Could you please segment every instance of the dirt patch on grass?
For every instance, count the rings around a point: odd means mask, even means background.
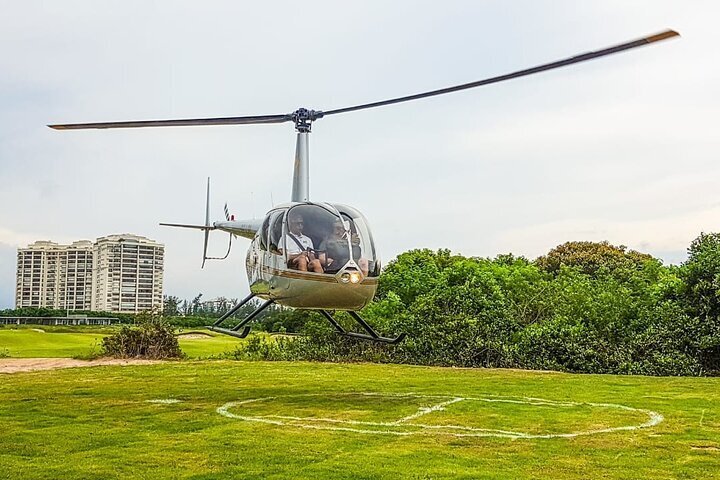
[[[204,339],[213,337],[214,336],[208,333],[196,331],[192,331],[190,332],[180,333],[176,334],[177,337],[185,339]]]
[[[140,365],[158,363],[156,360],[136,359],[121,359],[105,358],[93,360],[80,360],[68,358],[0,358],[0,373],[14,373],[65,368],[87,367],[107,365]]]

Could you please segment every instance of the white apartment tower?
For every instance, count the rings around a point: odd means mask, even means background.
[[[48,241],[37,241],[23,249],[18,249],[16,288],[16,307],[42,307],[71,310],[91,310],[93,280],[92,276],[93,256],[93,244],[88,241],[79,241],[67,246]]]
[[[114,235],[98,238],[94,247],[94,266],[95,288],[93,298],[93,310],[129,313],[136,313],[156,308],[162,308],[164,246],[158,243],[141,236],[125,234],[123,235]]]
[[[133,313],[162,307],[163,266],[164,246],[144,237],[128,234],[99,237],[94,244],[88,241],[75,242],[70,245],[60,245],[47,241],[38,241],[22,249],[18,249],[16,295],[16,307],[42,307],[71,310],[88,310]]]

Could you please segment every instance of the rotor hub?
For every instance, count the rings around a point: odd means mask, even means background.
[[[324,113],[321,111],[309,110],[305,108],[300,108],[291,114],[291,118],[295,125],[296,130],[301,133],[309,133],[311,130],[311,125],[313,121],[323,117]]]

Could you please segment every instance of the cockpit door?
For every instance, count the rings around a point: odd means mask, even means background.
[[[340,214],[344,221],[349,224],[351,245],[353,252],[353,256],[360,266],[362,270],[367,271],[367,276],[372,277],[380,276],[381,262],[376,250],[373,237],[367,221],[363,215],[357,210],[351,207],[344,205],[333,205]]]

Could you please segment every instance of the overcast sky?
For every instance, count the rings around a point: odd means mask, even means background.
[[[160,221],[200,223],[204,220],[205,178],[212,177],[212,215],[221,220],[225,201],[237,218],[260,217],[273,205],[289,199],[295,138],[292,124],[119,130],[53,131],[44,125],[55,123],[249,115],[288,113],[299,107],[326,110],[464,83],[628,41],[672,27],[684,37],[591,62],[500,84],[415,102],[330,117],[315,122],[310,141],[311,199],[351,204],[367,215],[384,262],[411,248],[447,248],[467,256],[492,256],[508,252],[533,258],[568,240],[606,240],[656,255],[668,263],[683,262],[688,243],[701,232],[720,231],[720,177],[718,117],[720,110],[719,4],[715,2],[601,1],[396,1],[392,2],[68,1],[0,2],[0,308],[13,307],[17,248],[38,240],[65,242],[127,232],[146,236],[166,244],[165,293],[182,297],[243,297],[247,290],[244,259],[248,241],[240,238],[226,262],[211,262],[201,271],[202,233],[158,227]],[[210,254],[223,255],[227,238],[217,233]]]

